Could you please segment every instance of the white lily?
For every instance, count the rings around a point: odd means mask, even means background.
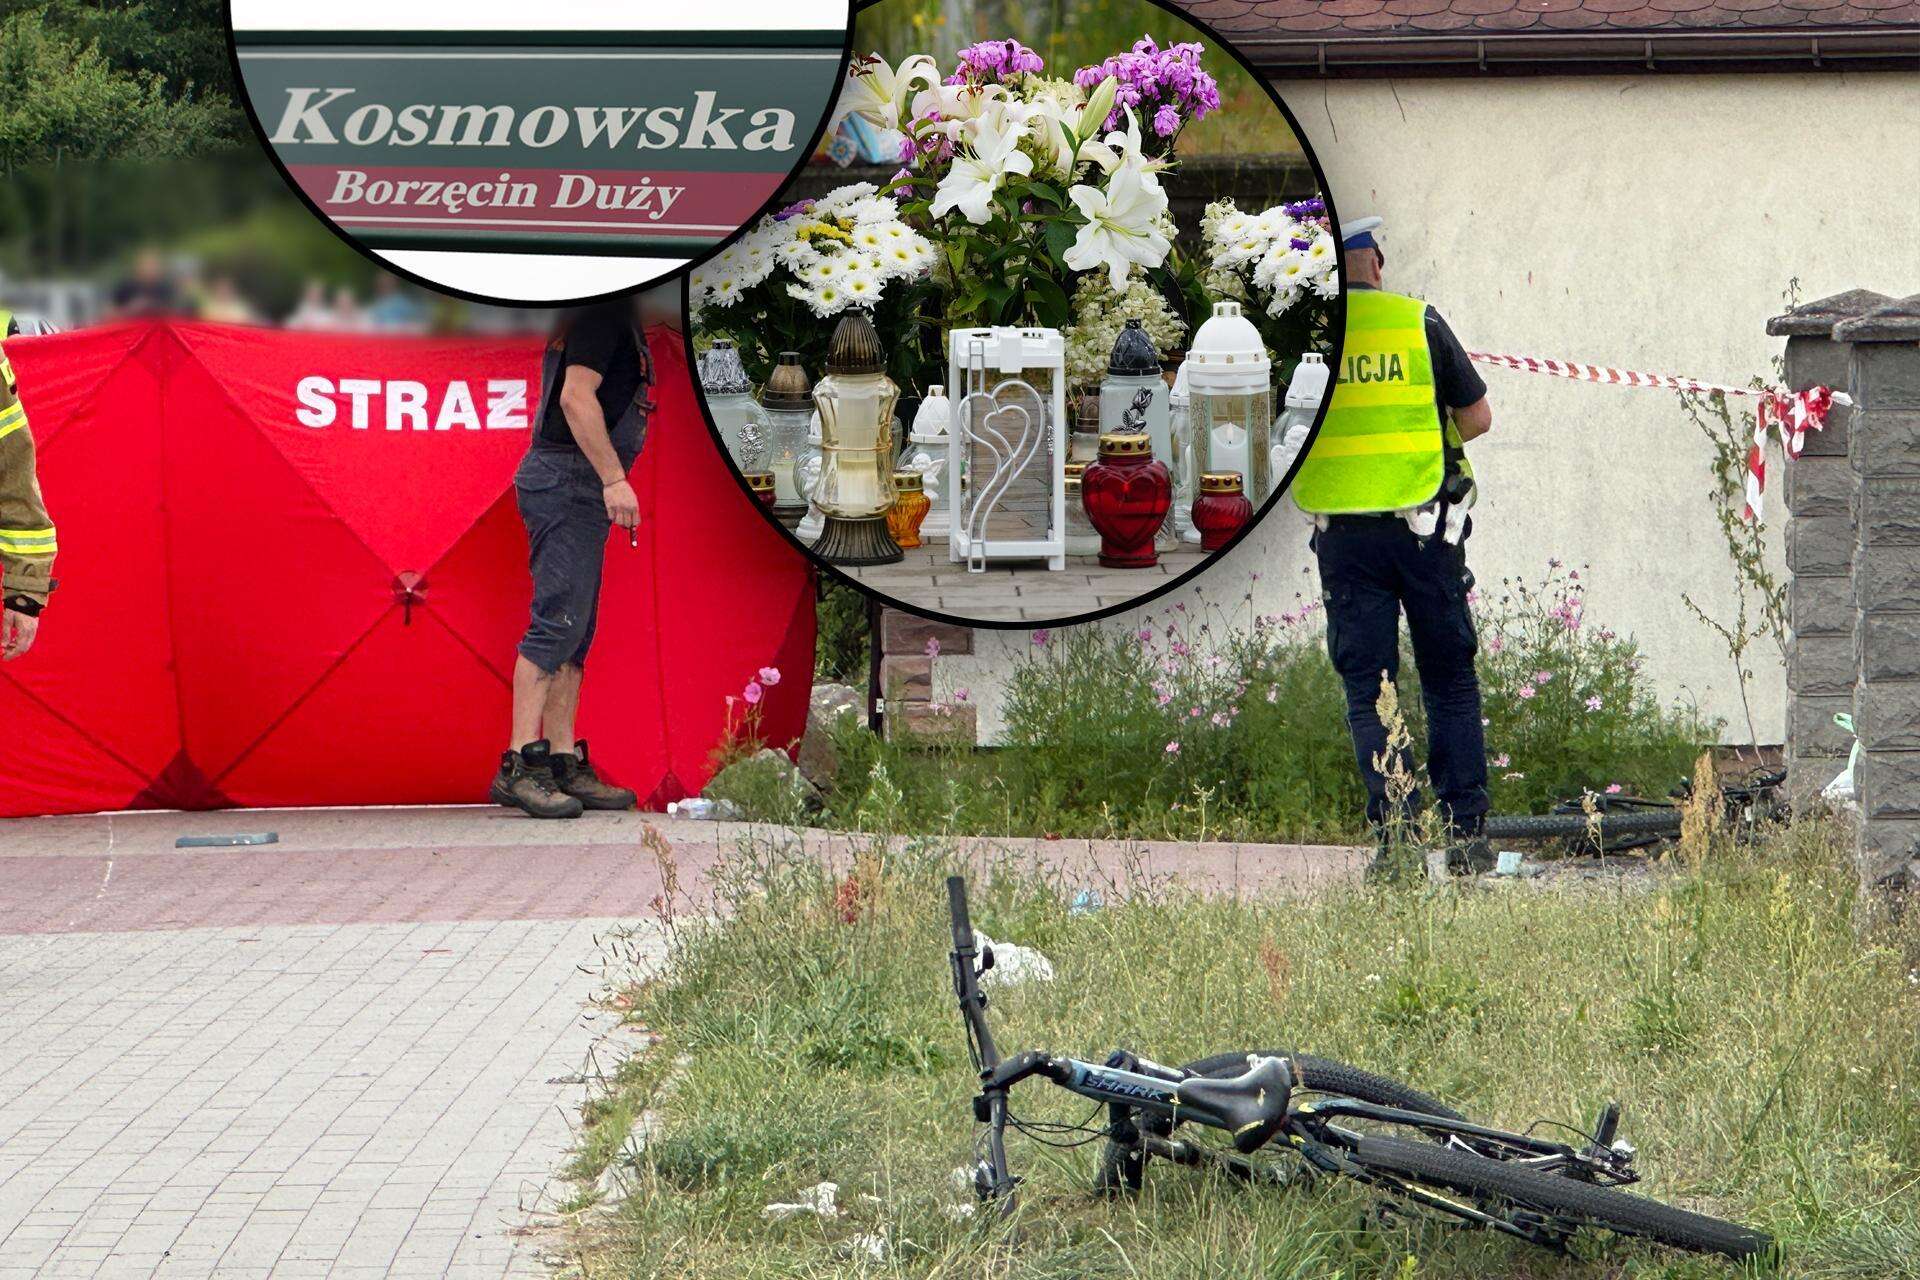
[[[1024,121],[1000,130],[985,121],[974,121],[968,127],[969,145],[966,152],[956,156],[947,174],[941,179],[929,211],[937,218],[957,208],[972,224],[981,225],[990,219],[994,194],[1009,174],[1030,174],[1033,166],[1033,158],[1018,149],[1027,129]]]
[[[1102,141],[1091,141],[1082,148],[1082,158],[1090,158],[1110,175],[1125,169],[1133,170],[1151,190],[1159,191],[1158,170],[1166,166],[1163,161],[1150,161],[1144,153],[1140,126],[1130,106],[1125,111],[1128,123],[1125,130],[1114,130]]]
[[[930,56],[923,54],[910,56],[897,69],[875,54],[853,63],[836,116],[857,115],[879,128],[893,130],[902,129],[904,112],[917,87],[924,88],[936,85],[940,79],[936,65]]]
[[[997,84],[976,85],[935,83],[912,98],[911,109],[912,117],[918,119],[937,114],[941,122],[934,128],[950,137],[957,137],[960,127],[987,112],[993,103],[1007,100],[1008,92],[1005,86]]]
[[[1073,186],[1067,194],[1088,222],[1078,230],[1074,243],[1064,255],[1064,264],[1075,271],[1106,267],[1114,291],[1122,291],[1134,266],[1153,268],[1163,263],[1172,245],[1157,224],[1168,205],[1167,197],[1151,174],[1131,165],[1121,165],[1110,175],[1105,192],[1086,184]]]

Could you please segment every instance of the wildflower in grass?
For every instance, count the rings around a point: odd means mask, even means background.
[[[963,704],[969,702],[970,698],[970,689],[966,686],[955,690],[954,695],[955,701]]]
[[[1503,752],[1492,758],[1490,762],[1491,766],[1495,768],[1504,769],[1510,765],[1510,758],[1509,754]]]
[[[1589,712],[1596,712],[1602,709],[1603,703],[1601,696],[1596,694],[1587,698],[1584,705]]]
[[[1164,749],[1165,753],[1169,756],[1177,756],[1181,750],[1181,743],[1175,739],[1167,743]]]
[[[936,658],[940,655],[941,648],[939,640],[935,637],[930,636],[927,640],[925,646],[925,655],[929,658]]]
[[[1523,781],[1527,775],[1523,772],[1514,771],[1503,774],[1503,780],[1510,781]]]
[[[1271,686],[1266,691],[1265,696],[1266,702],[1273,703],[1277,701],[1278,691],[1277,686]]]
[[[1523,700],[1530,700],[1536,696],[1537,691],[1534,685],[1527,684],[1520,687],[1516,695]]]
[[[1046,647],[1050,637],[1050,630],[1042,628],[1031,633],[1031,643],[1036,647]]]
[[[1504,648],[1504,640],[1502,636],[1496,634],[1489,639],[1486,645],[1487,651],[1492,654],[1499,654]]]
[[[1610,784],[1604,789],[1606,794],[1611,795],[1620,794],[1623,789],[1622,784],[1616,782]]]
[[[1538,670],[1533,675],[1533,683],[1536,685],[1546,685],[1552,678],[1553,672],[1545,670]]]
[[[743,689],[742,698],[749,706],[754,706],[761,702],[764,695],[764,688],[758,680],[750,680]]]

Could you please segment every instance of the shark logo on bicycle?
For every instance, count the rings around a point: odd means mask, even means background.
[[[986,1131],[973,1181],[978,1196],[1011,1213],[1018,1181],[1008,1166],[1006,1130],[1027,1131],[1010,1104],[1013,1087],[1035,1076],[1106,1107],[1106,1124],[1077,1129],[1105,1145],[1096,1190],[1115,1194],[1140,1191],[1150,1159],[1191,1167],[1217,1167],[1249,1181],[1284,1186],[1324,1174],[1351,1177],[1398,1205],[1410,1204],[1562,1253],[1582,1230],[1599,1229],[1741,1261],[1773,1254],[1774,1240],[1761,1231],[1627,1193],[1619,1188],[1638,1181],[1632,1144],[1617,1137],[1621,1108],[1608,1101],[1580,1143],[1481,1125],[1415,1088],[1334,1060],[1280,1050],[1226,1053],[1175,1069],[1117,1050],[1104,1066],[1030,1049],[1003,1058],[991,1032],[977,978],[991,964],[972,931],[964,878],[954,875],[948,883],[954,988],[980,1084],[973,1112]],[[1226,1142],[1205,1140],[1203,1130],[1224,1131]]]

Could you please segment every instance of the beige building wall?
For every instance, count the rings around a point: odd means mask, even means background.
[[[1920,75],[1903,73],[1359,80],[1279,84],[1323,164],[1341,216],[1384,215],[1388,286],[1435,302],[1469,349],[1563,357],[1740,384],[1771,371],[1781,345],[1763,332],[1794,279],[1804,300],[1862,286],[1900,297],[1920,287]],[[1682,591],[1718,618],[1734,616],[1734,580],[1709,499],[1711,449],[1668,392],[1595,386],[1486,368],[1496,425],[1471,451],[1484,490],[1468,559],[1482,585],[1541,575],[1549,557],[1591,566],[1588,618],[1638,637],[1659,690],[1725,720],[1727,741],[1749,740],[1732,664],[1720,639],[1685,609]],[[1290,608],[1298,590],[1317,595],[1301,516],[1277,509],[1242,547],[1198,580],[1213,601],[1236,602],[1250,586],[1262,611]],[[998,693],[1028,635],[978,632],[973,656],[940,659],[933,674],[936,699],[964,687],[979,708],[982,740],[998,736]],[[1749,688],[1759,742],[1784,739],[1785,685],[1776,650],[1756,651]],[[1768,493],[1774,568],[1781,569],[1779,461]]]

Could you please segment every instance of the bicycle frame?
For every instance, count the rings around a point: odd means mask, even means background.
[[[975,1192],[1011,1211],[1018,1179],[1009,1170],[1005,1145],[1009,1094],[1014,1085],[1038,1075],[1064,1090],[1109,1106],[1109,1137],[1130,1151],[1126,1183],[1137,1189],[1146,1154],[1183,1164],[1218,1163],[1242,1175],[1289,1182],[1290,1178],[1231,1150],[1172,1138],[1173,1125],[1189,1121],[1239,1134],[1244,1125],[1181,1096],[1177,1085],[1201,1078],[1118,1049],[1104,1065],[1027,1049],[1003,1059],[986,1020],[987,1001],[977,977],[992,967],[991,953],[980,955],[969,918],[963,878],[948,879],[954,946],[950,957],[955,990],[977,1066],[981,1092],[974,1100],[975,1119],[986,1127],[986,1154],[974,1171]],[[1285,1144],[1317,1171],[1342,1173],[1389,1189],[1416,1202],[1540,1244],[1557,1245],[1561,1238],[1545,1226],[1501,1219],[1426,1188],[1362,1170],[1345,1157],[1362,1136],[1336,1122],[1360,1120],[1414,1129],[1471,1151],[1609,1185],[1633,1183],[1632,1147],[1612,1141],[1620,1112],[1614,1103],[1604,1109],[1587,1144],[1581,1147],[1432,1114],[1383,1106],[1337,1095],[1291,1096],[1292,1069],[1288,1066],[1289,1099],[1273,1140]],[[1144,1128],[1136,1122],[1140,1116],[1152,1117]]]

